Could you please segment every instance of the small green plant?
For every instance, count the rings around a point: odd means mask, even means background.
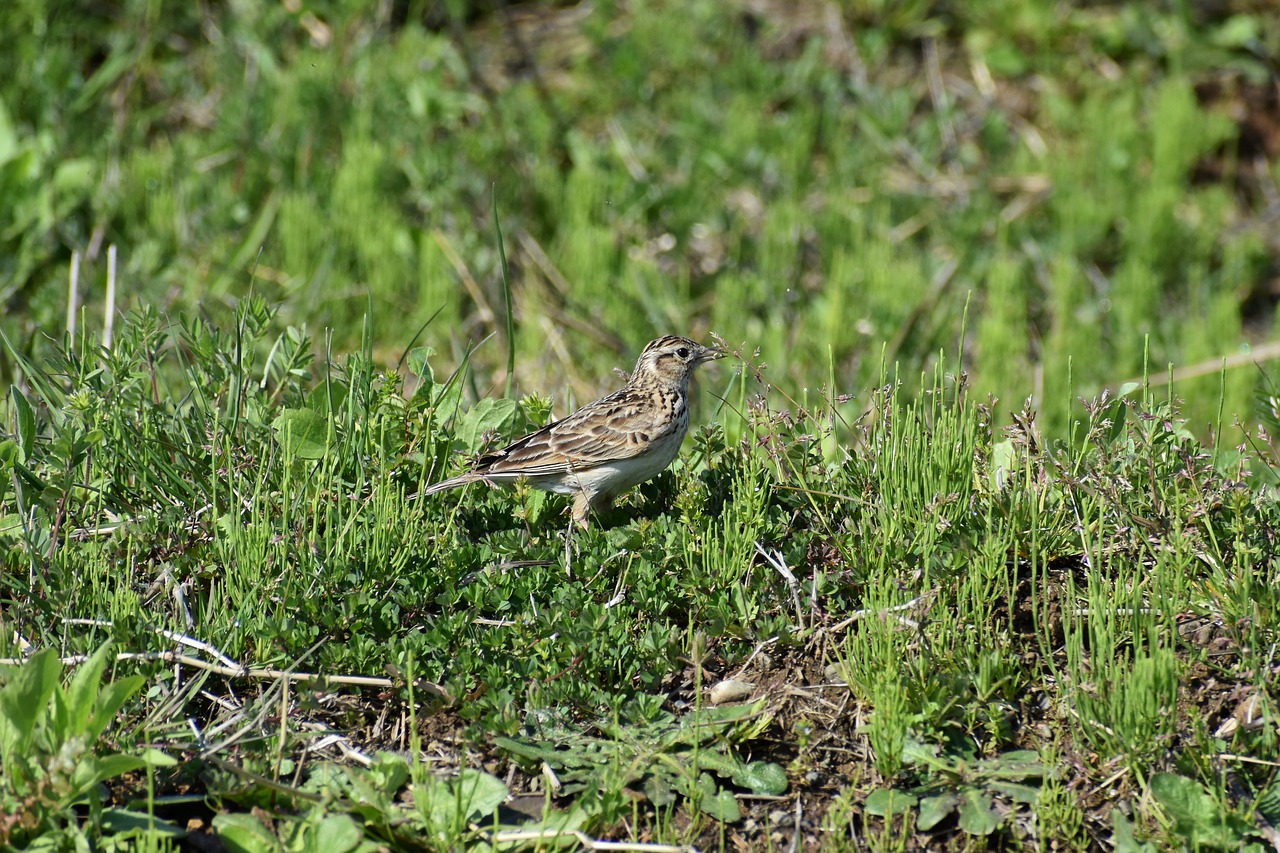
[[[597,735],[566,725],[550,724],[523,738],[497,737],[496,745],[528,769],[537,770],[545,763],[557,776],[558,793],[568,795],[591,791],[599,793],[604,803],[627,786],[638,785],[653,806],[660,809],[683,797],[705,815],[727,822],[739,821],[742,812],[732,791],[725,783],[762,795],[779,795],[787,789],[786,773],[779,765],[766,761],[744,761],[735,755],[731,745],[748,742],[761,735],[771,719],[761,703],[706,709],[677,721],[671,714],[663,714],[653,722],[629,725],[601,725]],[[618,817],[605,815],[606,825]]]
[[[365,838],[363,829],[359,823],[346,814],[334,813],[322,806],[316,805],[297,817],[281,817],[268,826],[255,814],[244,812],[217,815],[212,823],[221,841],[228,849],[237,853],[275,853],[282,850],[291,853],[319,853],[326,850],[335,853],[371,853],[384,849],[374,841]]]
[[[1260,853],[1273,848],[1264,833],[1221,799],[1215,797],[1196,781],[1175,774],[1161,773],[1151,777],[1150,789],[1156,800],[1172,820],[1172,832],[1186,849],[1241,851]],[[1274,786],[1258,798],[1258,806],[1270,824],[1278,816],[1280,799]]]
[[[131,676],[103,683],[103,671],[111,658],[110,645],[104,644],[78,669],[67,685],[61,683],[62,667],[54,649],[48,648],[35,653],[24,664],[0,671],[4,683],[0,695],[0,846],[22,849],[37,844],[55,848],[76,846],[84,848],[107,827],[129,823],[132,815],[119,809],[103,809],[101,783],[140,769],[173,766],[174,759],[150,747],[130,754],[103,750],[101,738],[122,707],[143,685],[143,677]],[[157,820],[151,825],[155,831],[173,833],[177,829]]]
[[[1057,774],[1046,776],[1040,790],[1039,796],[1034,805],[1035,816],[1037,821],[1036,834],[1043,846],[1057,845],[1066,849],[1077,849],[1087,845],[1088,836],[1085,831],[1086,814],[1078,795],[1066,787]]]
[[[913,739],[907,742],[904,752],[904,762],[920,774],[922,781],[912,786],[879,788],[868,795],[865,805],[866,813],[888,818],[911,808],[916,809],[916,826],[921,831],[930,831],[953,813],[957,816],[959,828],[970,835],[985,836],[997,831],[1008,820],[994,806],[996,798],[1024,808],[1036,802],[1040,792],[1039,783],[1049,773],[1035,752],[1026,750],[1008,752],[989,759],[976,759],[971,755],[931,748]]]
[[[223,843],[242,853],[266,853],[279,850],[348,853],[364,853],[391,848],[449,851],[473,847],[480,832],[508,832],[523,836],[553,835],[577,831],[586,817],[580,809],[550,811],[540,820],[502,823],[497,811],[510,794],[504,782],[485,772],[467,767],[456,774],[439,774],[427,762],[412,762],[402,755],[379,751],[366,769],[325,762],[312,767],[298,790],[274,783],[269,792],[280,807],[269,822],[246,812],[231,811],[217,815],[212,823]],[[259,780],[237,792],[237,801],[259,802],[268,792]]]

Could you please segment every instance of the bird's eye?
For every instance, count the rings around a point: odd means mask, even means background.
[[[689,357],[689,348],[681,346],[677,349],[676,353],[679,357],[683,359]]]

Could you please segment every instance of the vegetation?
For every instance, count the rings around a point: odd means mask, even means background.
[[[0,57],[0,367],[9,387],[0,414],[0,845],[174,850],[216,833],[231,850],[592,846],[599,837],[720,848],[1268,849],[1280,820],[1277,629],[1280,612],[1280,389],[1239,353],[1267,354],[1275,323],[1274,100],[1280,29],[1262,4],[1012,2],[784,4],[667,3],[505,7],[235,5],[214,10],[129,1],[111,18],[34,0],[0,7],[12,44]],[[695,432],[674,467],[566,542],[563,499],[523,488],[412,497],[475,454],[605,390],[650,336],[718,334],[736,353],[703,376]],[[69,270],[78,280],[75,333],[66,335]],[[114,304],[104,298],[115,246]]]

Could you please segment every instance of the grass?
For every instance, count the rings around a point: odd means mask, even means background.
[[[519,10],[423,25],[433,8],[177,10],[136,2],[108,22],[35,1],[0,9],[0,27],[22,35],[0,61],[0,373],[12,384],[0,408],[0,820],[5,845],[197,847],[215,833],[237,849],[446,849],[622,840],[730,848],[1264,849],[1280,819],[1275,686],[1280,579],[1276,391],[1266,371],[1221,361],[1273,336],[1275,250],[1264,204],[1276,167],[1256,106],[1275,76],[1278,30],[1258,6],[1015,3],[993,16],[984,5],[850,1],[826,10],[686,4],[624,4]],[[601,392],[650,336],[673,331],[750,343],[701,378],[694,433],[674,467],[564,547],[564,500],[525,488],[409,498],[472,455]],[[118,317],[111,347],[100,345],[107,243],[119,247]],[[79,262],[79,333],[64,337],[66,279]]]
[[[116,749],[139,743],[180,763],[141,780],[119,778],[86,825],[73,800],[45,801],[35,772],[9,776],[6,806],[33,822],[7,827],[10,844],[76,828],[106,842],[121,815],[158,814],[152,833],[174,833],[185,815],[209,813],[176,792],[196,786],[216,808],[213,830],[260,845],[327,832],[399,849],[415,836],[440,849],[533,830],[500,806],[510,795],[537,801],[538,828],[699,844],[759,843],[779,832],[774,797],[799,805],[785,831],[830,846],[908,844],[910,825],[930,837],[1038,847],[1099,843],[1124,830],[1163,845],[1206,835],[1257,844],[1266,834],[1255,818],[1273,797],[1276,599],[1275,448],[1258,432],[1246,452],[1214,460],[1170,406],[1140,389],[1086,406],[1081,440],[1046,447],[1028,412],[1005,434],[962,381],[939,367],[916,397],[887,375],[860,415],[824,392],[802,407],[768,384],[747,357],[721,397],[749,384],[752,403],[699,430],[684,460],[576,539],[566,563],[561,498],[480,488],[414,501],[406,496],[457,463],[453,455],[518,433],[545,415],[545,400],[458,406],[459,374],[418,351],[416,391],[361,354],[309,363],[314,344],[294,333],[275,335],[263,300],[243,303],[233,335],[196,320],[177,327],[146,311],[127,315],[111,352],[84,343],[48,369],[24,362],[29,390],[10,393],[15,436],[5,443],[5,641],[11,657],[28,647],[88,655],[110,638],[122,672],[145,674],[147,691],[121,687]],[[25,760],[45,768],[75,737],[55,702]],[[31,711],[14,697],[3,705],[12,727]],[[711,689],[734,689],[742,704],[712,705]],[[242,812],[256,803],[273,817],[267,828]],[[3,688],[17,695],[31,662]]]

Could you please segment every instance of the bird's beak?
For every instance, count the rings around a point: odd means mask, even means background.
[[[696,362],[700,364],[720,359],[727,355],[726,351],[718,348],[703,346]]]

